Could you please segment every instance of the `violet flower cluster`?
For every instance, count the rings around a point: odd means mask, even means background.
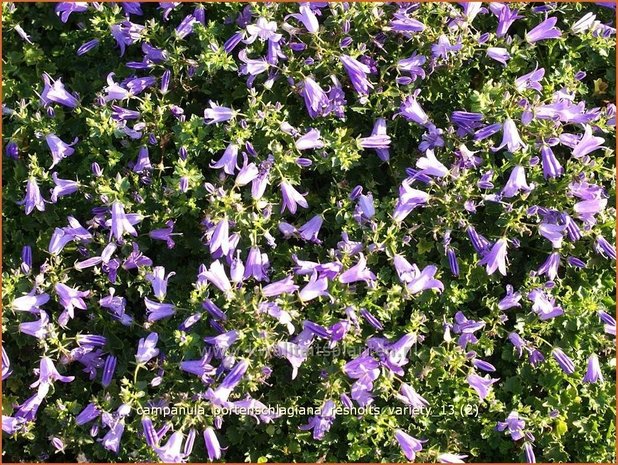
[[[615,395],[615,157],[615,107],[607,81],[615,67],[614,4],[496,3],[299,3],[227,4],[67,2],[34,6],[4,4],[7,77],[4,104],[4,330],[2,356],[4,442],[10,458],[112,461],[441,461],[611,461],[614,447],[603,439],[614,417],[598,410]],[[67,36],[75,48],[45,55]],[[54,17],[53,35],[42,18],[35,7]]]

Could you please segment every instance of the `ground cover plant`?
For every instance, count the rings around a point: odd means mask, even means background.
[[[208,461],[301,462],[525,462],[544,461],[613,462],[615,458],[615,4],[609,3],[2,3],[3,117],[3,259],[2,372],[4,461],[191,462]]]

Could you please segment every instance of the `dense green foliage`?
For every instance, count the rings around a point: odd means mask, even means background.
[[[425,25],[425,30],[408,37],[389,29],[397,4],[339,3],[321,7],[318,34],[307,33],[295,17],[299,4],[252,4],[251,24],[261,17],[276,22],[285,42],[282,58],[248,88],[237,53],[245,46],[253,59],[267,55],[267,44],[259,39],[226,54],[222,45],[241,28],[234,22],[246,4],[204,3],[206,25],[195,23],[193,33],[181,39],[174,30],[196,4],[181,4],[163,21],[158,4],[142,4],[143,16],[132,15],[130,21],[146,26],[122,56],[109,28],[126,18],[118,3],[73,13],[65,24],[54,13],[54,4],[3,4],[3,106],[3,150],[11,140],[19,147],[18,159],[3,157],[3,343],[13,372],[3,382],[3,414],[10,417],[32,393],[40,357],[50,357],[62,375],[76,376],[71,383],[54,382],[35,419],[14,434],[3,433],[3,461],[156,461],[160,459],[144,439],[139,408],[155,403],[204,409],[204,413],[152,418],[157,429],[170,420],[174,431],[199,431],[190,462],[209,460],[201,432],[215,423],[211,401],[192,397],[208,389],[199,377],[181,370],[180,361],[200,359],[205,337],[218,334],[205,316],[185,332],[178,326],[209,298],[227,314],[225,329],[239,332],[232,353],[249,361],[249,369],[229,400],[241,400],[248,394],[270,407],[318,407],[349,392],[354,381],[342,370],[345,363],[360,355],[372,335],[397,340],[407,333],[418,336],[401,376],[384,367],[373,384],[374,408],[363,415],[338,415],[321,441],[299,428],[313,416],[297,412],[265,423],[249,415],[226,415],[217,433],[226,461],[316,462],[398,462],[406,459],[392,433],[398,428],[425,442],[415,460],[432,463],[443,453],[466,454],[471,462],[525,462],[523,442],[495,429],[513,411],[520,413],[538,461],[615,462],[615,337],[605,332],[597,312],[615,313],[615,263],[594,249],[599,235],[615,244],[615,129],[610,108],[615,99],[615,36],[571,32],[570,27],[588,12],[614,27],[614,10],[593,4],[552,3],[546,11],[533,11],[531,4],[508,4],[520,14],[505,37],[496,37],[497,17],[486,8],[471,21],[447,26],[463,12],[460,4],[426,3],[409,14]],[[259,289],[268,283],[249,278],[227,296],[214,286],[195,286],[199,267],[212,264],[207,229],[228,217],[243,261],[252,245],[269,255],[271,283],[290,275],[302,290],[311,276],[294,276],[292,256],[319,263],[339,262],[346,271],[358,262],[358,256],[341,249],[342,233],[361,243],[368,267],[377,276],[372,285],[329,280],[327,296],[303,302],[295,292],[265,299]],[[549,280],[535,272],[552,252],[552,244],[538,233],[540,217],[528,211],[534,205],[575,215],[571,184],[582,178],[605,189],[607,204],[587,230],[581,220],[582,239],[565,239],[558,249],[562,261],[551,293],[565,314],[543,321],[532,309],[528,293]],[[100,265],[78,271],[73,263],[99,254],[110,241],[109,214],[92,210],[121,202],[126,212],[142,214],[137,236],[118,241],[117,257],[126,258],[135,246],[156,265],[173,272],[164,301],[176,305],[173,317],[148,323],[144,297],[154,300],[147,266],[119,271],[113,285]],[[591,125],[605,142],[584,161],[563,143],[551,147],[564,168],[562,177],[544,178],[538,143],[568,133],[583,135],[583,124],[536,119],[522,125],[523,109],[547,103],[562,89],[600,115]],[[414,182],[413,187],[430,194],[430,200],[400,222],[392,220],[401,184],[423,154],[418,147],[427,129],[399,115],[401,102],[419,88],[419,104],[442,133],[445,145],[434,152],[451,173],[428,184]],[[298,335],[305,319],[327,327],[347,318],[345,308],[366,309],[384,325],[380,332],[359,317],[362,331],[349,331],[333,350],[320,338],[292,381],[290,362],[274,354],[276,343],[293,339],[282,323],[258,310],[263,301],[273,301],[290,314]],[[233,177],[211,167],[231,142],[245,150],[249,141],[257,153],[249,159],[259,165],[271,153],[275,160],[263,198],[252,199],[251,186],[235,186]],[[125,404],[132,406],[117,455],[90,435],[90,424],[77,426],[75,416],[91,401],[108,413]],[[452,112],[481,112],[485,125],[513,119],[527,148],[513,152],[490,150],[500,144],[502,131],[479,142],[456,132]],[[68,363],[79,333],[105,336],[103,351],[119,358],[112,383],[106,387],[87,376],[78,362]],[[346,93],[345,117],[309,117],[301,92],[303,79],[311,77],[327,91],[332,84],[335,75]],[[392,263],[396,253],[422,268],[435,263],[444,290],[408,294]],[[508,275],[488,274],[465,231],[471,225],[492,243],[503,237],[520,242],[508,244]],[[19,325],[39,317],[12,308],[13,301],[34,289],[51,297],[42,307],[50,316],[47,338],[37,339],[19,331]],[[26,216],[22,203],[28,179],[34,178],[48,201],[55,170],[61,179],[79,180],[79,190]],[[101,102],[110,72],[116,84],[133,75],[157,77],[157,84],[124,102]],[[367,77],[374,85],[365,99],[356,93],[339,58],[341,54],[370,57],[377,72]],[[40,103],[44,72],[79,95],[80,105],[73,110],[53,103],[53,116]],[[47,252],[55,228],[65,228],[71,215],[94,235],[89,243],[70,242],[59,254]],[[499,379],[484,400],[465,381],[473,368],[467,351],[496,367],[491,376]],[[64,310],[54,290],[57,282],[92,293],[64,328],[57,319]],[[475,343],[462,350],[453,331],[444,331],[459,310],[470,320],[485,322]],[[391,161],[385,162],[361,144],[380,116],[386,119]],[[500,193],[515,165],[523,165],[532,190],[494,203],[486,196]],[[277,229],[282,220],[298,227],[321,214],[320,244],[286,237]],[[397,62],[416,53],[428,57],[424,79],[399,84]],[[431,406],[416,416],[392,410],[405,406],[395,396],[402,382],[410,384]],[[125,299],[134,324],[125,327],[98,303],[112,288]],[[139,111],[142,137],[130,138],[112,117],[112,104]],[[158,348],[166,355],[137,368],[135,355],[140,340],[153,331],[159,334]],[[548,15],[557,18],[562,37],[530,44],[523,38]],[[285,180],[305,194],[309,208],[281,213],[281,182]],[[360,222],[349,193],[359,184],[374,197],[375,217]],[[68,143],[79,137],[74,153],[50,169],[49,132]],[[283,122],[303,133],[319,129],[324,148],[299,151]],[[142,42],[167,51],[167,60],[143,70],[128,69],[126,63],[143,61]],[[203,114],[210,100],[237,111],[232,121],[205,125]],[[536,367],[508,341],[514,331],[546,356]],[[463,143],[483,160],[480,168],[456,170],[456,152]],[[543,67],[542,91],[516,89],[515,78]],[[597,354],[605,382],[583,383],[588,356]],[[432,61],[432,47],[443,34],[462,49]],[[147,235],[174,219],[174,249]],[[147,175],[130,169],[142,146],[147,144],[152,168]],[[566,374],[551,356],[552,348],[560,347],[575,363],[575,373]],[[519,308],[498,309],[508,283],[522,295]],[[459,277],[450,273],[444,239],[449,236],[459,264]],[[486,55],[487,47],[507,47],[510,57],[505,66]],[[21,250],[32,246],[32,270],[23,272]],[[491,169],[494,189],[480,189],[476,182]],[[100,41],[97,47],[79,57],[75,51],[92,38]],[[159,91],[164,70],[172,71],[168,93]],[[571,255],[585,261],[584,269],[566,264]],[[33,43],[24,42],[14,28],[19,24]],[[305,49],[293,53],[288,44],[304,41]],[[99,178],[90,169],[95,161],[104,171]],[[55,450],[51,438],[62,440],[64,451]],[[310,158],[312,166],[300,167],[297,158]],[[184,109],[184,119],[171,112],[174,105]],[[269,71],[278,74],[273,83],[265,83]],[[339,45],[346,35],[352,38],[348,48]],[[466,201],[476,204],[475,213],[463,207]],[[151,382],[164,371],[160,384]],[[488,31],[487,43],[478,41]]]

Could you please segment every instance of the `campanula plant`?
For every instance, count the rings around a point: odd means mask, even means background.
[[[5,461],[158,462],[615,462],[615,3],[326,3],[73,2],[29,4],[3,2],[3,202],[2,429]]]

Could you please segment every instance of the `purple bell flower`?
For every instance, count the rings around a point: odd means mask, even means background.
[[[67,91],[60,78],[57,80],[53,80],[47,73],[43,74],[44,89],[40,96],[42,102],[45,107],[49,106],[51,102],[57,103],[67,107],[73,109],[79,106],[79,102],[75,96]]]
[[[21,205],[25,205],[25,212],[28,216],[35,208],[39,211],[45,211],[45,201],[41,195],[39,187],[35,178],[34,177],[30,177],[27,182],[26,187],[26,191],[24,199],[17,204]]]
[[[320,148],[324,147],[324,142],[320,138],[320,130],[312,129],[295,141],[295,146],[299,151]]]
[[[562,370],[567,374],[573,374],[575,371],[575,366],[572,360],[559,348],[552,349],[552,355]]]
[[[159,355],[159,350],[156,346],[158,339],[158,334],[155,332],[151,332],[146,338],[142,338],[139,340],[137,352],[135,356],[136,362],[141,365],[145,365],[149,361],[158,355]]]
[[[304,208],[308,208],[308,204],[304,197],[290,184],[286,181],[282,181],[280,185],[281,189],[282,197],[282,203],[281,214],[287,209],[291,212],[289,213],[295,214],[297,210],[297,206],[299,205]]]
[[[478,375],[473,373],[467,377],[467,381],[471,388],[475,390],[481,400],[485,399],[491,390],[492,385],[500,379],[498,378],[492,378],[488,375],[482,377]]]
[[[513,441],[516,441],[524,437],[523,429],[525,428],[525,421],[521,420],[517,412],[513,411],[507,417],[504,422],[498,422],[496,429],[499,431],[504,431],[507,429]]]
[[[493,274],[497,269],[501,274],[506,276],[507,256],[507,241],[504,237],[495,242],[491,249],[487,252],[479,262],[479,265],[486,265],[486,270],[488,275]]]
[[[347,55],[341,55],[340,59],[347,74],[356,92],[362,95],[368,95],[369,90],[373,88],[373,84],[367,79],[367,74],[371,73],[370,68],[365,64]]]
[[[213,428],[207,427],[203,433],[207,452],[208,456],[211,461],[218,460],[221,458],[221,448],[218,440]]]
[[[604,380],[602,372],[600,368],[599,362],[598,358],[596,354],[592,354],[588,359],[587,366],[587,370],[582,382],[589,383],[603,382]]]
[[[506,118],[503,124],[503,138],[501,144],[497,147],[491,149],[495,152],[500,150],[506,146],[509,152],[515,153],[521,148],[526,148],[527,146],[522,140],[519,135],[517,128],[515,124],[511,118]]]
[[[311,9],[310,4],[301,4],[299,7],[299,13],[288,15],[294,18],[301,22],[309,34],[313,34],[317,33],[319,29],[319,24],[318,20],[316,16]]]
[[[506,66],[507,62],[511,57],[511,56],[505,48],[493,47],[489,47],[487,50],[487,55],[491,58],[501,63]]]
[[[557,21],[557,17],[552,17],[546,19],[531,30],[525,34],[525,38],[528,43],[533,44],[541,40],[553,39],[561,37],[561,31],[555,25]]]
[[[513,286],[509,284],[506,287],[506,296],[501,299],[498,304],[498,308],[503,311],[515,307],[521,307],[520,301],[522,296],[519,292],[514,292]]]
[[[234,144],[229,144],[222,156],[218,161],[210,165],[210,167],[215,169],[219,169],[223,168],[224,172],[230,175],[234,175],[235,170],[239,168],[237,160],[238,154],[238,146]]]
[[[207,125],[216,124],[230,120],[236,115],[233,109],[221,106],[212,101],[209,101],[210,108],[204,109],[204,119]]]
[[[408,121],[412,121],[418,123],[416,124],[424,125],[429,122],[429,118],[425,112],[417,101],[418,92],[417,90],[414,94],[405,98],[400,107],[400,112],[397,114],[404,116]]]
[[[396,429],[394,434],[395,438],[399,444],[404,454],[409,461],[414,461],[417,453],[423,449],[422,444],[427,441],[423,440],[419,440],[411,436],[400,429]]]
[[[62,141],[60,138],[53,134],[48,134],[45,139],[49,147],[52,154],[52,159],[53,161],[50,169],[57,165],[61,160],[70,156],[74,153],[75,149],[72,147],[78,142],[79,138],[75,138],[72,143],[68,144]]]

